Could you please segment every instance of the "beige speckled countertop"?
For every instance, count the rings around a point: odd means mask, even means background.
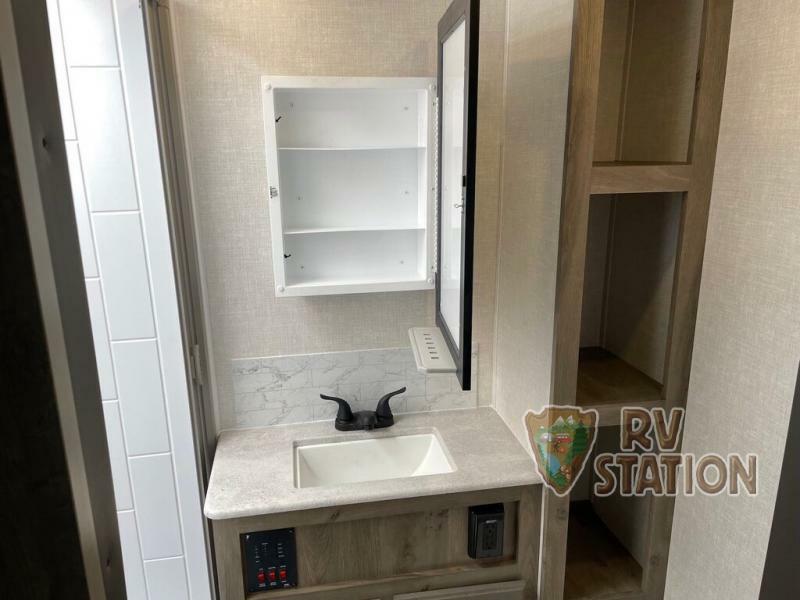
[[[542,483],[532,459],[492,408],[395,415],[395,426],[371,432],[336,432],[332,421],[318,422],[223,432],[219,438],[204,509],[207,518],[216,520],[405,498],[520,486]],[[294,480],[294,447],[298,444],[422,433],[436,431],[445,445],[455,468],[452,473],[318,487],[296,488]]]

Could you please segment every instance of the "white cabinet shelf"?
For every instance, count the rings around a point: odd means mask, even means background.
[[[370,293],[392,291],[412,291],[420,289],[425,280],[412,279],[408,280],[392,279],[367,278],[362,280],[346,280],[342,279],[330,280],[309,280],[286,287],[282,295],[289,296],[327,295],[357,293]]]
[[[433,258],[432,245],[434,184],[432,174],[434,80],[425,78],[397,78],[263,77],[264,109],[270,217],[276,296],[287,296],[433,289]]]
[[[301,152],[316,151],[330,151],[334,152],[339,151],[368,151],[391,150],[425,150],[426,146],[383,146],[333,147],[279,147],[279,151],[297,151]]]
[[[376,225],[372,226],[344,227],[293,229],[286,229],[284,232],[285,235],[299,235],[321,233],[361,232],[362,231],[409,231],[413,230],[418,231],[426,229],[422,226],[416,226],[400,227],[392,225]]]
[[[418,289],[429,285],[424,261],[426,254],[425,229],[359,230],[310,231],[287,235],[284,242],[284,264],[285,288],[279,291],[286,295],[300,295],[301,290],[307,290],[308,294],[351,293]]]

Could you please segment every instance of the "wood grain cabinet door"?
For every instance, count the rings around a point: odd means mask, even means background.
[[[394,600],[523,600],[524,581],[517,581],[464,587],[398,595],[394,595]]]

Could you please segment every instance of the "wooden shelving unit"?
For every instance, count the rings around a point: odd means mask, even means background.
[[[599,438],[618,441],[619,409],[625,406],[674,408],[685,405],[721,107],[733,0],[679,0],[660,2],[576,0],[572,54],[566,152],[556,296],[553,402],[597,409],[600,414]],[[540,595],[550,600],[599,598],[657,600],[663,597],[674,499],[606,497],[570,505],[568,498],[544,495],[543,547],[545,565]]]
[[[662,385],[607,350],[597,347],[580,349],[577,386],[577,405],[583,408],[592,408],[598,411],[601,426],[615,426],[620,424],[620,408],[632,406],[650,408],[662,405]]]

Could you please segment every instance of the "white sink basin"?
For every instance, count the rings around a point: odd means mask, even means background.
[[[431,433],[305,445],[295,447],[295,487],[304,488],[448,473],[455,470],[447,456],[445,448],[436,435]]]

